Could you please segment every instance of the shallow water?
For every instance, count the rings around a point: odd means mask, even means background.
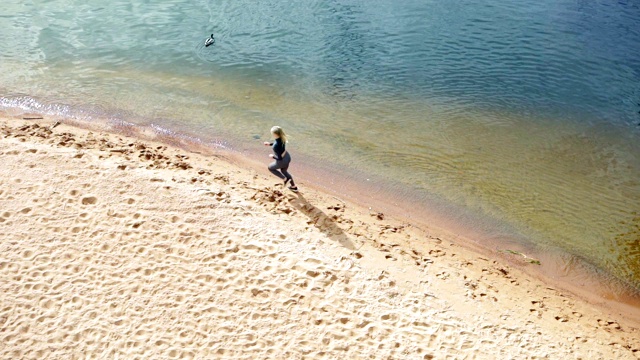
[[[468,227],[483,227],[487,233],[508,233],[540,252],[565,250],[569,269],[576,258],[585,260],[633,289],[640,289],[640,62],[640,6],[634,2],[548,0],[507,3],[500,1],[328,1],[286,2],[214,1],[114,2],[57,0],[28,2],[8,0],[0,10],[0,106],[12,110],[52,113],[90,121],[102,118],[151,126],[160,130],[194,135],[205,142],[225,137],[238,148],[258,148],[257,135],[265,139],[271,126],[279,123],[294,136],[289,149],[347,178],[377,178],[401,201],[418,200],[429,206],[445,202],[454,206],[440,209],[455,218],[461,210]],[[214,32],[216,45],[204,48],[204,39]]]

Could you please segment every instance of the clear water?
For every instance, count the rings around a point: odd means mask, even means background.
[[[194,135],[205,141],[223,137],[244,148],[257,147],[256,134],[266,138],[269,127],[278,123],[294,136],[289,150],[347,177],[357,173],[382,179],[397,195],[398,201],[439,199],[501,226],[520,239],[527,239],[540,252],[562,250],[573,260],[582,259],[631,288],[640,289],[640,13],[637,1],[574,0],[502,1],[345,0],[325,1],[191,1],[4,0],[0,12],[0,104],[4,109],[59,114],[89,121],[104,118]],[[203,41],[214,32],[217,44],[206,48]]]

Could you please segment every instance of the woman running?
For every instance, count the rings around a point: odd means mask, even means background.
[[[286,150],[287,137],[282,128],[278,126],[271,127],[271,133],[274,139],[274,142],[264,142],[264,146],[272,146],[274,154],[270,154],[269,157],[274,159],[275,161],[268,166],[268,169],[275,175],[284,180],[285,187],[290,182],[289,190],[290,189],[295,192],[299,191],[291,175],[287,171],[292,158]]]

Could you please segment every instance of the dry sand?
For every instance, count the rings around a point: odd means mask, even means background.
[[[227,159],[228,155],[203,156],[151,142],[62,125],[50,130],[51,120],[0,119],[0,359],[213,359],[302,359],[507,359],[541,358],[562,359],[640,359],[638,323],[550,287],[499,258],[493,259],[459,246],[443,234],[372,214],[367,210],[303,186],[298,195],[284,190],[265,170],[244,168]]]

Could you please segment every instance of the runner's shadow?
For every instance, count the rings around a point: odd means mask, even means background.
[[[310,218],[310,223],[313,223],[315,227],[325,234],[331,239],[338,242],[343,246],[350,250],[355,250],[356,247],[342,228],[341,228],[334,222],[336,221],[318,208],[310,203],[308,201],[299,191],[296,198],[290,200],[290,204]]]

